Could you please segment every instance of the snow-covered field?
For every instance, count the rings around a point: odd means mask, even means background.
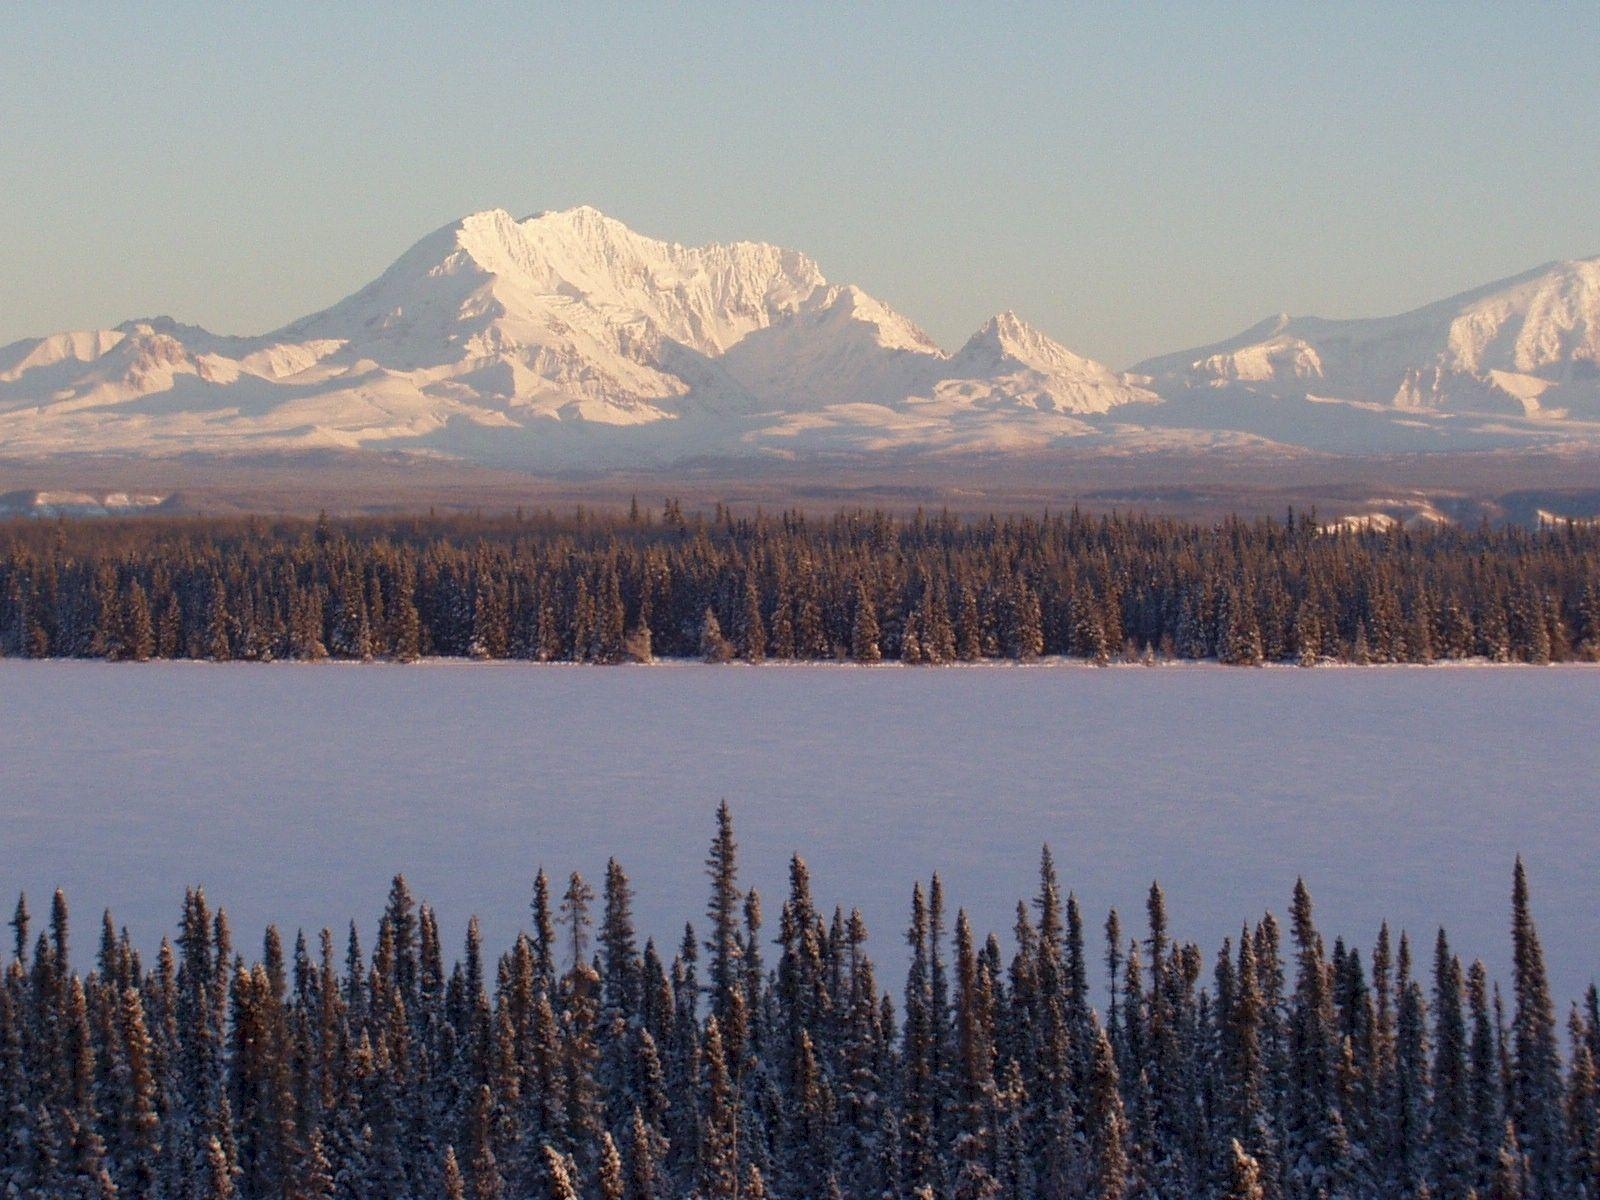
[[[266,920],[312,929],[357,918],[369,940],[391,873],[403,870],[457,938],[474,911],[497,950],[524,923],[532,873],[541,862],[558,879],[576,867],[598,884],[607,854],[615,854],[635,880],[642,926],[669,943],[704,912],[703,859],[718,799],[733,804],[746,882],[759,887],[775,925],[791,851],[807,857],[819,902],[861,906],[887,979],[900,978],[910,886],[935,868],[981,929],[1009,930],[1015,899],[1031,894],[1039,844],[1049,841],[1095,932],[1112,905],[1138,930],[1149,880],[1163,881],[1177,932],[1213,952],[1221,937],[1269,907],[1282,916],[1297,872],[1306,873],[1324,932],[1369,945],[1383,916],[1410,930],[1425,965],[1440,920],[1458,949],[1506,980],[1512,856],[1524,854],[1558,999],[1575,998],[1600,969],[1600,672],[1585,668],[1284,670],[1023,668],[916,669],[651,667],[610,669],[453,664],[405,667],[129,665],[0,661],[0,891],[27,890],[37,915],[57,884],[73,899],[78,954],[88,955],[105,905],[148,946],[173,925],[184,885],[202,882],[252,948]]]

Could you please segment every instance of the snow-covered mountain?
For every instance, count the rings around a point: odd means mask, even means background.
[[[1333,399],[1376,404],[1409,412],[1488,414],[1556,419],[1566,416],[1600,418],[1600,258],[1547,264],[1534,270],[1394,317],[1353,321],[1277,315],[1224,342],[1150,360],[1134,367],[1168,397],[1190,389],[1240,386],[1277,397]]]
[[[948,361],[934,390],[938,397],[959,396],[976,404],[999,408],[1026,408],[1076,414],[1104,414],[1122,405],[1152,400],[1151,394],[1106,366],[1073,353],[1007,311],[991,319]]]
[[[825,438],[833,449],[937,445],[961,423],[963,444],[1007,445],[1023,425],[1034,443],[1077,430],[1054,418],[1157,398],[1096,363],[1074,356],[1009,315],[998,318],[950,357],[910,321],[855,287],[829,285],[813,261],[798,252],[747,242],[691,248],[642,236],[590,207],[515,219],[499,209],[475,214],[424,237],[372,283],[334,306],[259,338],[228,338],[163,318],[133,321],[110,330],[61,334],[0,349],[0,453],[237,451],[360,447],[440,451],[499,461],[659,460],[691,454],[785,452],[808,447],[797,417],[849,433]]]
[[[0,348],[0,455],[236,453],[337,449],[412,451],[518,465],[662,464],[698,456],[1007,452],[1073,443],[1119,450],[1273,442],[1338,449],[1400,449],[1600,438],[1600,260],[1561,264],[1387,321],[1274,320],[1222,345],[1150,361],[1125,374],[1075,354],[1008,312],[993,318],[952,355],[906,318],[854,286],[831,285],[807,256],[750,241],[690,248],[641,235],[590,207],[515,219],[500,209],[474,214],[424,237],[372,283],[335,305],[261,337],[225,337],[163,317],[131,321],[112,329],[64,333]]]

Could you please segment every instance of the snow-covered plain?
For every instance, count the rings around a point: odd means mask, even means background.
[[[229,911],[248,952],[268,920],[312,930],[357,918],[368,941],[393,871],[436,906],[453,942],[476,911],[497,951],[525,924],[532,874],[541,863],[560,881],[575,868],[597,883],[612,853],[635,880],[642,928],[670,944],[704,911],[703,860],[718,799],[733,804],[745,882],[760,888],[774,926],[791,851],[807,857],[819,903],[861,906],[886,980],[899,986],[910,887],[936,868],[981,929],[1010,930],[1015,899],[1032,894],[1039,845],[1048,840],[1095,933],[1114,904],[1131,933],[1143,928],[1143,889],[1161,879],[1178,936],[1199,940],[1210,957],[1222,937],[1268,908],[1283,916],[1297,871],[1307,875],[1324,933],[1369,946],[1382,918],[1410,930],[1425,964],[1441,920],[1458,950],[1508,981],[1508,905],[1513,855],[1524,854],[1558,999],[1575,998],[1600,971],[1600,673],[1584,668],[1271,670],[1030,668],[662,667],[606,669],[512,665],[313,666],[3,662],[0,672],[0,890],[26,889],[38,915],[57,884],[72,898],[78,954],[90,954],[104,905],[148,947],[173,926],[184,885],[198,882]]]

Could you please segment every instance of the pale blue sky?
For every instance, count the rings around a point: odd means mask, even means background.
[[[0,341],[164,312],[224,332],[260,332],[355,291],[428,230],[477,208],[533,211],[590,202],[648,234],[685,242],[760,238],[807,250],[834,281],[856,283],[905,312],[951,349],[995,310],[1010,307],[1077,350],[1116,364],[1230,334],[1278,309],[1334,316],[1392,312],[1556,258],[1600,254],[1600,3],[1062,6],[1058,5],[264,5],[252,16],[205,4],[7,6],[0,46]]]

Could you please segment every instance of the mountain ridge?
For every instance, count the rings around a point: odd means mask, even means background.
[[[949,353],[911,320],[853,284],[831,284],[814,260],[799,251],[747,240],[690,247],[644,235],[588,205],[517,217],[500,208],[474,213],[427,233],[368,284],[333,304],[259,336],[221,335],[165,317],[136,319],[106,330],[69,331],[0,347],[0,454],[25,457],[82,452],[152,454],[384,449],[535,466],[675,461],[691,457],[1002,453],[1072,442],[1116,452],[1259,442],[1353,452],[1600,441],[1600,259],[1560,261],[1393,317],[1339,321],[1279,314],[1225,341],[1147,360],[1125,373],[1075,353],[1006,309]]]
[[[1339,319],[1277,314],[1223,341],[1145,360],[1129,370],[1150,377],[1170,396],[1176,389],[1267,384],[1286,394],[1389,404],[1398,409],[1492,413],[1524,417],[1578,415],[1600,419],[1600,258],[1559,260],[1389,317]],[[1557,394],[1569,409],[1545,401]]]

